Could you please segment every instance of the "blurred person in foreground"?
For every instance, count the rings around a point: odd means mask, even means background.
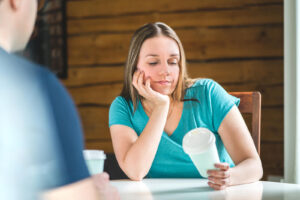
[[[0,199],[27,199],[65,199],[119,199],[117,191],[109,183],[109,176],[105,173],[90,176],[82,154],[84,148],[81,124],[75,107],[68,93],[56,77],[48,70],[11,53],[24,49],[33,31],[39,1],[35,0],[0,0]]]

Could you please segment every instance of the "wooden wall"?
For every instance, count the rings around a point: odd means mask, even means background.
[[[119,93],[122,86],[124,66],[129,46],[130,39],[135,29],[148,22],[162,21],[173,27],[181,39],[185,48],[188,64],[188,70],[191,77],[207,77],[212,78],[224,86],[227,91],[250,91],[257,90],[262,93],[262,127],[261,156],[264,168],[264,177],[271,175],[283,175],[283,0],[277,0],[155,0],[151,1],[131,0],[69,0],[67,4],[68,46],[69,78],[64,83],[74,98],[83,122],[87,148],[103,149],[107,152],[113,152],[108,126],[108,109],[111,102]]]

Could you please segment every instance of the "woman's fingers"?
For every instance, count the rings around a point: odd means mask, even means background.
[[[146,98],[147,98],[148,94],[147,95],[146,89],[144,83],[144,72],[141,72],[138,78],[137,83],[138,90],[139,94]]]
[[[140,72],[139,71],[135,71],[133,75],[133,78],[132,83],[137,90],[137,81],[140,74]]]
[[[138,86],[141,87],[143,86],[144,72],[141,72],[139,75],[137,82]]]
[[[136,71],[133,76],[133,80],[132,83],[134,87],[135,87],[139,94],[145,98],[147,98],[149,94],[147,94],[146,87],[144,84],[144,72],[138,71]]]
[[[151,85],[150,82],[151,84],[150,78],[147,78],[145,82],[145,88],[148,93],[151,93],[152,91]]]
[[[215,167],[220,169],[223,170],[228,170],[230,167],[228,163],[217,163],[216,162]]]
[[[223,178],[225,179],[218,178],[211,176],[209,176],[208,179],[209,181],[219,185],[222,185],[229,186],[229,179],[227,178]]]
[[[219,185],[212,182],[208,182],[208,185],[212,188],[216,190],[222,190],[226,189],[226,186],[224,185]]]
[[[208,170],[207,173],[210,177],[211,176],[219,178],[228,178],[230,175],[228,170],[224,171],[225,170]]]
[[[215,166],[217,169],[212,170],[208,170],[207,173],[209,175],[208,180],[209,180],[208,185],[214,189],[216,190],[220,190],[224,189],[228,186],[230,185],[230,167],[228,163],[216,163]]]

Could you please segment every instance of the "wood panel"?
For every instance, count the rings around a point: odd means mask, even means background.
[[[177,33],[182,40],[186,53],[187,58],[190,60],[195,60],[229,58],[274,57],[282,57],[283,53],[283,31],[282,26],[267,26],[263,27],[259,26],[253,27],[241,27],[219,28],[201,28],[178,30]],[[100,34],[94,35],[72,36],[68,37],[69,60],[69,64],[73,66],[102,64],[113,63],[125,63],[130,40],[132,33],[119,33],[117,34]]]
[[[283,84],[283,59],[273,59],[271,60],[245,60],[231,61],[199,63],[188,63],[187,67],[189,75],[193,78],[204,77],[208,77],[218,81],[220,84],[233,83],[255,83],[263,85],[278,84]]]
[[[68,79],[62,81],[68,87],[81,86],[95,84],[99,84],[117,82],[121,82],[123,81],[124,73],[124,67],[122,66],[119,66],[115,67],[86,67],[74,68],[70,68],[68,72]]]
[[[262,107],[269,107],[273,106],[274,107],[283,105],[283,86],[282,84],[266,86],[258,84],[253,83],[249,84],[244,83],[238,84],[240,83],[237,83],[233,84],[223,84],[223,87],[228,91],[234,92],[245,91],[260,91],[262,95]]]
[[[188,27],[230,26],[241,26],[265,24],[274,24],[283,23],[282,5],[267,4],[262,6],[248,6],[236,9],[214,10],[213,12],[210,10],[201,10],[193,12],[165,13],[150,12],[133,15],[127,15],[120,17],[91,18],[79,19],[72,19],[68,20],[68,35],[93,33],[98,32],[121,32],[128,31],[133,32],[139,27],[147,22],[163,21],[175,29],[180,29]]]
[[[251,57],[267,57],[282,56],[283,37],[282,26],[272,26],[270,27],[253,27],[231,28],[212,29],[208,28],[190,29],[177,31],[178,34],[182,41],[185,48],[187,58],[191,60],[214,59],[220,58]],[[69,53],[69,65],[90,65],[112,63],[125,63],[131,34],[127,33],[122,34],[106,34],[77,36],[69,37],[68,39]]]
[[[114,16],[118,15],[131,14],[153,12],[166,12],[183,11],[204,10],[208,10],[215,11],[219,9],[237,8],[241,9],[246,6],[253,5],[275,4],[277,3],[281,4],[284,2],[281,0],[220,0],[216,1],[206,0],[187,0],[183,1],[165,0],[142,1],[138,0],[126,0],[128,1],[120,0],[87,0],[83,1],[67,1],[67,14],[69,18],[75,18],[97,16]]]
[[[284,113],[283,106],[279,107],[264,108],[262,109],[262,113],[261,134],[261,140],[265,142],[271,141],[275,141],[279,142],[284,140],[283,127],[283,121]]]
[[[106,105],[106,106],[110,105],[114,98],[118,96],[120,94],[122,86],[122,83],[112,83],[112,84],[83,87],[75,88],[69,88],[69,90],[74,99],[76,104],[79,105],[85,104],[100,105]]]
[[[82,120],[85,137],[86,140],[96,139],[98,140],[100,139],[109,140],[110,138],[108,123],[108,114],[109,108],[107,107],[79,107],[79,112]]]
[[[203,77],[209,77],[213,79],[217,80],[221,83],[229,83],[254,82],[267,85],[272,84],[283,84],[283,59],[273,59],[271,60],[250,60],[215,62],[206,62],[200,63],[198,62],[188,63],[187,67],[188,71],[192,78]],[[64,80],[64,84],[69,87],[80,86],[95,84],[118,82],[122,82],[124,75],[124,67],[121,65],[117,66],[111,67],[83,67],[77,68],[71,67],[69,70],[69,78],[66,80]]]
[[[260,156],[263,164],[264,174],[264,179],[266,179],[268,175],[283,175],[283,143],[281,142],[262,142],[261,149],[261,154]]]
[[[95,149],[104,150],[105,153],[113,153],[113,148],[110,140],[97,140],[93,139],[95,140],[86,140],[85,144],[85,148],[88,149]]]

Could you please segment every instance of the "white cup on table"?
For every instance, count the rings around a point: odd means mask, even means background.
[[[216,140],[214,134],[209,130],[205,128],[196,128],[190,131],[184,136],[182,145],[184,150],[190,157],[201,176],[206,178],[208,177],[207,170],[214,169],[215,169],[214,164],[220,162],[218,153],[215,142]]]
[[[83,150],[83,155],[85,160],[90,174],[92,175],[102,173],[104,168],[104,162],[106,158],[106,156],[102,150],[91,150],[85,149],[87,150]]]

